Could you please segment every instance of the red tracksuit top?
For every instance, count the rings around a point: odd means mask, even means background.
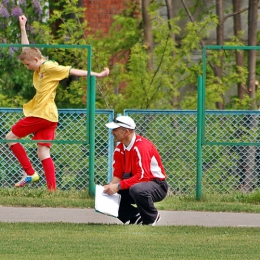
[[[156,178],[162,180],[166,179],[166,174],[159,154],[156,148],[152,142],[145,138],[141,136],[135,134],[131,142],[128,147],[125,147],[123,143],[119,143],[116,148],[114,152],[114,159],[113,163],[114,171],[114,176],[122,180],[120,182],[121,189],[128,189],[133,185],[140,182],[145,182],[156,179]],[[123,173],[131,173],[132,177],[123,180]]]

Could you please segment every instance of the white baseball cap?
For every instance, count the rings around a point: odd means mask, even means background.
[[[121,127],[127,128],[130,129],[135,129],[136,125],[133,119],[128,116],[120,116],[118,117],[113,119],[113,121],[106,124],[106,128],[107,127],[110,129],[115,129]]]

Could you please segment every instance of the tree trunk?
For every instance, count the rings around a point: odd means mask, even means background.
[[[258,0],[249,0],[248,21],[248,46],[255,46],[257,42],[257,26]],[[245,172],[244,188],[246,191],[250,191],[254,188],[255,168],[256,148],[257,147],[253,146],[248,148],[247,153],[247,160]],[[256,88],[255,87],[256,80],[255,82],[256,59],[256,50],[249,50],[248,53],[248,89],[249,95],[253,100],[251,103],[251,109],[254,110],[256,109],[255,92]],[[258,116],[254,115],[250,117],[250,125],[249,130],[257,127],[258,123]]]
[[[238,162],[238,173],[240,177],[239,184],[241,190],[244,190],[245,180],[245,176],[248,160],[249,162],[250,148],[248,147],[242,146],[238,146],[238,153],[240,157],[239,161]],[[241,14],[239,12],[241,8],[241,0],[234,0],[232,1],[233,5],[233,12],[235,15],[233,16],[234,26],[234,35],[239,38],[239,34],[242,30],[241,18]],[[244,66],[244,52],[241,50],[236,50],[236,65],[238,76],[240,72],[239,68]],[[245,82],[238,82],[237,88],[238,90],[238,96],[240,100],[244,99],[246,92],[245,86],[246,86]],[[247,121],[247,117],[243,117],[245,127],[246,127]],[[238,134],[237,132],[238,137],[242,137],[244,135],[242,135],[240,130],[238,130]]]
[[[241,14],[239,12],[241,8],[241,0],[233,0],[233,13],[235,13],[234,17],[233,15],[234,27],[234,34],[236,37],[240,37],[240,35],[239,35],[242,30],[241,18]],[[236,51],[236,65],[238,76],[240,73],[239,67],[240,68],[244,67],[244,53],[241,49],[240,51]],[[239,82],[237,88],[238,86],[238,97],[240,100],[244,99],[245,95],[246,95],[245,82]],[[240,40],[242,41],[241,37]]]
[[[218,16],[219,22],[219,23],[217,27],[217,45],[224,45],[224,24],[223,5],[223,0],[216,0],[216,12]],[[214,68],[214,72],[216,77],[218,77],[222,82],[222,78],[223,70],[222,65],[223,61],[222,50],[219,50],[219,53],[220,65],[215,65]],[[216,105],[218,109],[223,110],[224,108],[224,106],[223,101],[219,102],[217,102]],[[222,93],[221,95],[221,99],[222,101],[224,99]]]
[[[172,20],[174,18],[173,13],[173,7],[172,0],[165,0],[167,9],[167,15],[168,21]],[[175,43],[175,35],[172,31],[171,34],[171,38]],[[171,27],[170,21],[168,24],[169,28],[170,32],[172,28]],[[173,55],[174,57],[174,52]]]
[[[154,47],[153,37],[152,30],[152,26],[150,17],[148,9],[149,9],[149,5],[151,1],[152,0],[142,0],[142,15],[143,19],[144,37],[144,45],[146,46],[148,55],[148,64],[147,62],[148,69],[150,72],[153,68],[153,57],[152,55]]]
[[[255,46],[257,43],[257,28],[258,14],[258,4],[259,0],[249,0],[248,21],[248,45],[251,46]],[[248,79],[248,89],[250,97],[250,98],[255,99],[255,83],[256,57],[256,50],[249,50],[248,53],[248,72],[249,70]],[[252,101],[251,105],[251,109],[254,110],[256,109],[256,102]]]
[[[172,32],[172,28],[170,22],[174,17],[173,14],[173,5],[172,0],[165,0],[167,9],[168,26],[169,28],[170,33],[170,37],[173,42],[175,42],[175,34]],[[174,108],[178,108],[179,101],[178,98],[179,97],[177,89],[176,90],[173,96],[172,103],[172,107]],[[173,51],[172,54],[173,58],[175,55],[175,54]]]

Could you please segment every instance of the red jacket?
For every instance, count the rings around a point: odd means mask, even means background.
[[[166,177],[165,171],[159,154],[156,148],[152,142],[145,138],[138,135],[135,135],[132,140],[128,147],[125,147],[122,142],[118,144],[114,152],[114,160],[113,164],[114,170],[114,176],[121,179],[120,183],[121,189],[128,189],[133,185],[140,182],[145,182],[156,179],[164,180]],[[123,180],[123,173],[131,173],[132,177]]]

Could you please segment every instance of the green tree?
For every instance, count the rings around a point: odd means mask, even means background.
[[[200,44],[200,40],[208,35],[211,28],[215,28],[217,20],[214,15],[205,16],[202,21],[195,23],[188,23],[183,34],[181,43],[177,43],[172,35],[180,33],[181,28],[177,25],[179,17],[166,20],[162,18],[159,12],[159,5],[149,6],[149,14],[152,24],[152,32],[154,45],[152,54],[153,65],[149,65],[151,61],[151,54],[147,50],[147,42],[143,37],[145,28],[142,25],[142,19],[138,20],[133,14],[136,13],[133,7],[126,13],[115,17],[115,21],[108,35],[104,40],[105,49],[111,51],[116,49],[118,61],[114,66],[118,71],[113,76],[117,86],[122,88],[113,95],[111,89],[103,89],[103,96],[106,96],[109,104],[111,108],[115,108],[117,112],[121,112],[125,108],[150,109],[168,109],[173,107],[173,96],[180,95],[180,89],[187,85],[191,86],[196,84],[198,75],[201,70],[201,65],[197,62],[191,61],[192,52],[201,48]],[[196,104],[195,99],[189,103],[186,101],[181,103],[182,108],[195,108]],[[123,51],[125,55],[127,48],[129,51],[126,64],[122,65],[126,59],[123,54],[120,61],[120,55]],[[127,42],[129,44],[126,48]],[[115,49],[115,43],[117,48]]]
[[[32,77],[31,72],[27,71],[21,63],[16,59],[20,52],[20,48],[9,48],[5,47],[0,49],[0,76],[1,74],[0,87],[1,95],[0,102],[0,106],[15,107],[19,107],[27,100],[31,98],[34,94],[32,86]],[[18,18],[21,14],[26,13],[28,20],[27,28],[30,33],[30,41],[34,43],[34,36],[33,29],[31,25],[33,21],[42,19],[46,14],[47,8],[44,0],[35,0],[31,1],[21,0],[3,0],[0,4],[0,42],[3,43],[13,44],[20,43],[20,30],[18,20]]]
[[[87,28],[86,20],[84,22],[84,9],[78,6],[78,0],[63,0],[52,3],[52,12],[50,17],[48,6],[44,0],[22,1],[4,0],[0,7],[0,23],[2,27],[0,38],[2,43],[20,43],[20,30],[18,21],[18,17],[23,13],[28,17],[27,30],[30,43],[47,44],[72,44],[79,45],[91,44],[91,37],[84,36]],[[1,68],[0,69],[1,76],[0,87],[3,97],[0,101],[1,106],[15,107],[20,106],[26,101],[30,99],[35,93],[32,83],[32,72],[28,71],[21,62],[17,61],[17,57],[21,50],[17,48],[2,48],[0,51]],[[61,83],[57,95],[56,100],[58,107],[86,107],[85,96],[83,93],[86,88],[86,79],[78,79],[71,77]],[[50,48],[41,50],[44,56],[50,59],[54,59],[61,64],[66,65],[70,65],[76,68],[86,69],[87,55],[87,50],[79,49],[61,49]],[[99,63],[99,69],[103,69],[106,64],[100,59],[93,59],[93,70],[95,70],[95,64]],[[57,27],[53,30],[55,24]]]
[[[196,1],[188,8],[184,0],[182,0],[183,7],[178,14],[173,15],[173,4],[170,0],[164,1],[131,1],[125,10],[120,14],[116,16],[108,34],[104,37],[99,31],[94,35],[88,35],[88,26],[84,16],[85,9],[78,5],[78,0],[62,0],[51,2],[49,15],[49,8],[43,0],[25,1],[19,1],[3,0],[0,11],[0,23],[5,29],[1,31],[0,38],[3,43],[19,43],[19,29],[17,18],[21,11],[29,17],[28,31],[30,42],[54,44],[89,44],[93,47],[92,69],[98,71],[109,65],[111,71],[111,77],[97,80],[97,108],[110,108],[122,113],[123,108],[164,109],[171,108],[196,109],[197,100],[197,77],[201,72],[201,59],[193,59],[194,53],[199,52],[209,34],[226,21],[228,17],[232,17],[232,8],[224,11],[227,15],[221,20],[215,13],[215,4],[203,5],[203,1]],[[247,65],[236,67],[234,52],[208,52],[207,83],[207,109],[216,109],[216,105],[224,102],[223,97],[230,89],[233,84],[240,84],[247,81]],[[1,50],[1,75],[0,88],[5,98],[4,102],[16,107],[33,96],[34,91],[31,87],[31,74],[16,60],[19,50],[6,49]],[[85,107],[85,99],[86,79],[71,78],[61,83],[56,99],[58,107]],[[87,50],[76,49],[42,49],[44,55],[65,65],[70,65],[77,68],[86,68]],[[250,102],[250,97],[246,97],[242,100],[234,98],[227,106],[246,107]],[[240,33],[236,32],[235,36],[224,41],[224,45],[241,45]],[[162,17],[160,11],[165,3],[168,13],[166,18]],[[9,19],[13,6],[14,2],[17,8],[13,16]],[[216,73],[216,68],[225,68],[220,74]],[[36,2],[40,5],[41,9],[36,9]],[[199,12],[195,20],[192,16]],[[219,9],[219,13],[223,13],[223,9]],[[235,14],[240,10],[234,9]]]

